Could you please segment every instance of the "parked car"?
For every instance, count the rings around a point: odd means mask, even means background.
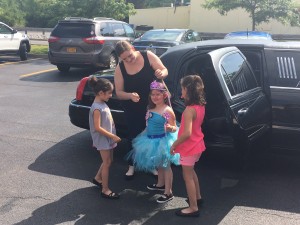
[[[23,34],[12,28],[6,24],[2,22],[0,22],[0,52],[1,56],[2,54],[6,55],[8,54],[19,55],[20,59],[23,60],[27,60],[28,58],[28,52],[30,52],[31,48],[30,40],[26,34]]]
[[[203,129],[205,136],[205,141],[208,148],[235,150],[243,156],[250,151],[269,145],[273,148],[295,150],[299,150],[300,140],[300,43],[294,42],[276,42],[264,40],[216,40],[204,41],[177,46],[170,49],[160,58],[168,70],[170,75],[164,80],[172,95],[171,101],[178,122],[185,107],[181,96],[180,79],[189,74],[198,74],[204,80],[207,103]],[[78,86],[76,98],[69,104],[69,114],[71,122],[77,126],[88,129],[88,112],[94,98],[94,94],[86,83],[87,77],[81,80]],[[108,102],[119,134],[126,137],[126,121],[123,114],[122,101],[118,100],[115,95]],[[98,74],[113,81],[113,71],[109,74]]]
[[[226,34],[224,38],[227,39],[258,39],[273,40],[271,34],[267,32],[257,31],[236,31],[238,32],[233,32]]]
[[[76,17],[68,17],[63,20],[59,21],[52,31],[48,40],[49,46],[48,56],[50,63],[56,65],[59,71],[68,72],[71,67],[104,67],[115,68],[118,62],[118,58],[114,50],[114,47],[117,41],[122,40],[127,40],[131,42],[135,39],[135,32],[127,23],[109,18],[98,17],[91,19]]]
[[[136,50],[150,50],[156,54],[156,55],[160,56],[167,51],[167,49],[173,46],[180,45],[186,43],[194,42],[196,41],[200,41],[201,39],[198,33],[190,29],[153,29],[148,31],[147,31],[140,37],[134,40],[133,44]]]

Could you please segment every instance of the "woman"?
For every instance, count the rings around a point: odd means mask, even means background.
[[[116,93],[119,99],[124,100],[123,104],[126,118],[128,125],[128,138],[131,146],[131,140],[137,136],[141,132],[145,129],[145,118],[148,102],[149,86],[154,79],[163,79],[168,75],[168,71],[159,58],[155,54],[150,51],[135,51],[134,47],[127,41],[118,41],[115,47],[115,50],[120,59],[120,61],[116,68],[114,78]],[[126,179],[131,179],[134,174],[133,162],[129,162],[129,169],[125,175]]]

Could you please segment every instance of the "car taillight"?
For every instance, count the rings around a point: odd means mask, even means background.
[[[94,37],[83,38],[83,41],[88,44],[104,44],[105,42],[105,40],[101,39],[103,38],[92,36]]]
[[[90,77],[85,77],[81,79],[77,87],[76,96],[76,100],[81,101],[82,99],[84,88],[89,78]]]
[[[48,42],[51,43],[57,42],[60,38],[54,36],[50,36],[48,39]]]

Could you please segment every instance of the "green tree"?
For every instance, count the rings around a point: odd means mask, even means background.
[[[57,21],[62,19],[66,17],[84,17],[88,18],[99,17],[110,17],[118,20],[122,20],[129,16],[135,14],[134,5],[130,3],[126,3],[125,0],[84,0],[86,1],[78,0],[23,0],[23,8],[26,13],[26,25],[33,27],[54,27],[57,23]]]
[[[202,7],[209,9],[217,9],[221,15],[226,15],[230,11],[239,8],[245,9],[244,10],[249,13],[249,16],[252,20],[252,30],[255,30],[256,26],[264,22],[269,22],[272,18],[284,24],[288,23],[293,26],[299,26],[299,14],[295,4],[293,0],[206,0]]]
[[[20,10],[20,5],[22,1],[20,0],[0,0],[0,21],[6,23],[11,26],[21,26],[25,25],[25,21],[24,16],[25,18],[25,14],[24,12]]]
[[[126,0],[127,3],[132,3],[133,4],[135,9],[140,9],[145,8],[145,0]]]

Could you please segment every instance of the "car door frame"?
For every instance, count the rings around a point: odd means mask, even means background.
[[[207,53],[211,56],[213,65],[220,84],[226,97],[228,106],[231,112],[231,118],[234,129],[233,135],[236,142],[236,147],[241,148],[248,149],[259,143],[262,139],[269,138],[271,127],[271,105],[267,96],[262,87],[258,87],[241,93],[236,95],[231,95],[229,88],[227,86],[222,73],[222,61],[226,57],[232,54],[239,54],[244,59],[247,66],[250,70],[254,79],[255,77],[250,65],[247,61],[246,58],[238,48],[234,47],[227,47],[223,48],[217,49]]]
[[[270,48],[265,50],[267,67],[268,67],[270,87],[272,104],[272,118],[273,122],[272,127],[272,148],[277,149],[299,150],[300,142],[299,135],[300,137],[300,84],[298,71],[300,67],[299,61],[300,57],[300,49],[286,49]]]
[[[16,36],[17,32],[14,32],[14,29],[12,29],[6,25],[1,23],[0,25],[7,29],[8,32],[6,33],[0,33],[1,46],[0,50],[1,49],[5,51],[16,50],[19,48],[19,44],[18,39]]]

